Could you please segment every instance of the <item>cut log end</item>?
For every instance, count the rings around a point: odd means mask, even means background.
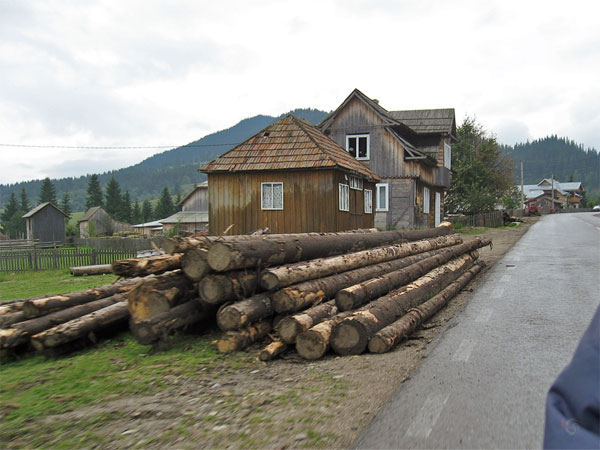
[[[362,353],[367,349],[368,341],[367,331],[360,322],[353,320],[346,320],[336,325],[333,329],[330,340],[330,345],[335,352],[340,355],[357,355]]]
[[[340,290],[336,295],[335,299],[338,310],[342,311],[349,311],[355,308],[357,302],[354,294],[345,290]]]
[[[296,336],[296,349],[300,356],[308,360],[315,360],[321,358],[327,351],[329,347],[327,340],[318,332],[314,330],[309,330]]]
[[[282,342],[276,341],[263,348],[259,355],[259,359],[262,361],[269,361],[274,359],[281,354],[286,351],[288,347]]]
[[[210,270],[206,258],[206,250],[202,249],[191,249],[186,251],[182,259],[181,263],[183,271],[187,277],[195,281],[201,280]]]
[[[230,307],[225,307],[218,312],[217,317],[217,322],[219,327],[224,331],[236,330],[242,327],[247,324],[247,316],[242,314],[237,309]]]
[[[218,271],[224,271],[228,269],[232,261],[232,255],[231,251],[229,247],[221,243],[217,243],[212,246],[210,251],[208,255],[208,264],[213,270]]]
[[[260,283],[261,287],[265,290],[271,290],[275,289],[279,287],[279,281],[276,275],[267,271],[267,272],[262,273]]]
[[[379,354],[387,352],[392,348],[391,344],[385,340],[382,336],[376,335],[369,341],[368,347],[370,352]]]
[[[284,343],[288,344],[292,344],[296,342],[297,335],[303,331],[300,325],[297,320],[290,316],[286,316],[278,323],[277,328],[278,333]]]
[[[216,305],[222,302],[222,300],[225,296],[226,292],[222,284],[216,276],[207,276],[200,281],[198,288],[199,294],[203,301],[207,303]]]

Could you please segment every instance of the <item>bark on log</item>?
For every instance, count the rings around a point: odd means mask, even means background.
[[[221,307],[217,313],[217,325],[224,331],[237,330],[249,324],[268,318],[274,314],[271,304],[271,297],[267,294],[258,294],[254,296],[232,304]]]
[[[332,330],[335,326],[346,318],[350,316],[351,312],[344,312],[336,315],[327,320],[322,321],[308,330],[297,335],[296,338],[296,349],[300,356],[309,360],[313,360],[321,358],[330,349],[330,339]]]
[[[261,321],[263,322],[258,322],[240,331],[230,331],[226,333],[225,337],[217,341],[216,342],[217,348],[219,352],[228,352],[241,350],[256,342],[266,336],[271,330],[271,326],[270,321]]]
[[[124,294],[115,294],[115,295],[84,304],[75,306],[40,317],[13,324],[11,328],[0,329],[0,348],[9,348],[18,346],[27,342],[31,336],[56,326],[119,302],[123,302],[127,299]]]
[[[262,361],[269,361],[274,359],[283,353],[289,348],[282,342],[278,341],[274,341],[262,349],[259,355],[259,359]]]
[[[182,254],[166,255],[159,255],[143,258],[132,258],[116,261],[112,263],[112,272],[117,275],[125,277],[147,276],[147,275],[163,273],[181,268],[181,264]]]
[[[224,271],[265,266],[272,266],[353,252],[406,240],[416,240],[449,234],[453,231],[451,225],[428,230],[404,231],[390,231],[375,233],[334,233],[326,235],[311,234],[290,238],[252,240],[233,242],[222,242],[213,244],[208,253],[208,264],[213,270]]]
[[[203,248],[193,248],[186,250],[181,261],[182,269],[186,276],[192,280],[197,281],[201,280],[203,277],[211,271],[207,261],[207,257],[208,251]]]
[[[10,326],[16,323],[24,321],[28,318],[23,311],[17,311],[15,312],[11,312],[1,315],[0,316],[0,328],[5,328]]]
[[[367,348],[368,342],[375,333],[396,320],[411,309],[435,295],[456,279],[473,265],[474,258],[469,255],[463,255],[435,269],[406,286],[397,292],[393,292],[369,304],[357,311],[350,312],[351,315],[336,325],[332,331],[330,344],[334,351],[341,355],[360,354]]]
[[[155,276],[147,277],[139,281],[133,289],[128,293],[127,297],[129,301],[129,309],[132,323],[137,323],[151,318],[167,311],[171,308],[195,297],[196,295],[194,288],[193,282],[179,270]]]
[[[261,276],[261,286],[266,290],[279,289],[293,284],[334,274],[374,264],[385,262],[462,243],[462,239],[457,234],[433,238],[402,244],[390,245],[327,258],[320,258],[294,264],[289,264],[264,270]]]
[[[107,285],[97,287],[81,291],[73,292],[24,301],[22,309],[27,319],[41,316],[56,311],[108,297],[115,294],[127,292],[133,288],[135,284],[139,282],[140,278],[134,278]]]
[[[424,322],[435,314],[443,307],[469,283],[480,271],[482,266],[478,262],[457,279],[436,295],[422,304],[411,309],[403,316],[392,324],[385,327],[376,333],[369,342],[368,347],[370,352],[375,353],[383,353],[389,351],[405,338],[411,334]]]
[[[203,304],[196,298],[174,307],[167,311],[157,315],[148,320],[130,324],[130,328],[132,333],[138,342],[143,345],[149,345],[159,341],[165,341],[167,337],[175,332],[189,326],[213,317],[215,313],[215,307]]]
[[[120,302],[49,329],[35,335],[31,337],[31,342],[35,349],[39,351],[50,348],[56,347],[87,337],[89,333],[97,330],[116,326],[126,320],[129,315],[127,302]]]
[[[399,259],[360,268],[322,278],[304,282],[281,289],[272,294],[272,301],[273,309],[278,312],[296,312],[317,304],[325,299],[333,298],[340,290],[389,272],[403,268],[443,251],[439,249],[432,251],[405,257]]]
[[[321,322],[328,319],[337,314],[338,311],[334,300],[315,306],[295,315],[285,317],[276,325],[276,330],[284,343],[288,344],[292,344],[296,342],[296,337],[301,333],[307,330]]]
[[[354,309],[374,299],[384,295],[396,288],[406,284],[414,280],[437,267],[442,265],[454,258],[482,247],[490,244],[491,240],[478,238],[472,241],[444,249],[439,253],[403,268],[398,270],[393,271],[354,285],[345,288],[338,291],[336,295],[336,305],[340,311],[346,311]]]
[[[99,265],[93,265],[85,266],[71,267],[70,270],[71,275],[76,276],[98,275],[103,274],[108,274],[112,272],[112,268],[111,264],[101,264]]]
[[[203,248],[208,249],[211,244],[211,238],[204,236],[195,236],[193,237],[178,237],[170,238],[163,240],[162,245],[163,250],[167,253],[171,254],[178,253],[183,253],[189,249],[194,248]]]
[[[258,286],[258,276],[257,272],[249,272],[245,271],[234,271],[223,274],[208,274],[199,282],[198,291],[201,299],[205,302],[209,304],[219,305],[231,300],[237,300],[250,297],[255,294]]]

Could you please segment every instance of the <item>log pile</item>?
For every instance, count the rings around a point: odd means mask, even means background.
[[[225,334],[214,343],[220,352],[238,351],[268,338],[270,342],[260,353],[260,360],[269,361],[294,348],[305,359],[321,358],[330,349],[341,355],[388,351],[430,317],[463,288],[481,269],[477,249],[491,244],[490,240],[476,239],[466,244],[453,231],[449,223],[437,228],[425,230],[375,232],[371,230],[343,233],[321,233],[212,237],[201,236],[168,240],[163,247],[171,253],[149,258],[134,258],[113,263],[112,271],[126,279],[107,286],[55,296],[19,300],[0,305],[0,351],[25,347],[49,354],[52,349],[67,348],[77,342],[94,340],[97,333],[119,329],[128,323],[131,333],[143,345],[163,345],[174,332],[211,327],[214,322]]]

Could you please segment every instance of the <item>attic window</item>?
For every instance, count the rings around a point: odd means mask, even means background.
[[[263,137],[269,137],[270,133],[271,132],[265,132],[263,135]]]
[[[346,150],[354,157],[359,160],[370,160],[370,138],[369,134],[356,134],[352,135],[346,135]]]

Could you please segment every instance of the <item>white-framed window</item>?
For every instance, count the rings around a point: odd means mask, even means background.
[[[266,210],[283,210],[283,182],[266,182],[261,184],[261,209]]]
[[[361,190],[363,189],[363,179],[358,177],[353,176],[349,176],[349,185],[350,189]]]
[[[451,169],[451,146],[446,141],[444,144],[444,167]]]
[[[429,214],[430,210],[430,191],[428,187],[423,187],[423,213],[428,214]]]
[[[369,134],[354,134],[352,135],[346,135],[346,148],[349,153],[354,157],[359,160],[370,160],[370,138]]]
[[[376,183],[376,211],[388,211],[389,207],[388,197],[389,193],[389,183]]]
[[[370,190],[365,189],[364,192],[364,210],[365,214],[371,214],[372,212],[372,191]]]
[[[349,185],[339,183],[339,210],[342,211],[349,211]]]

